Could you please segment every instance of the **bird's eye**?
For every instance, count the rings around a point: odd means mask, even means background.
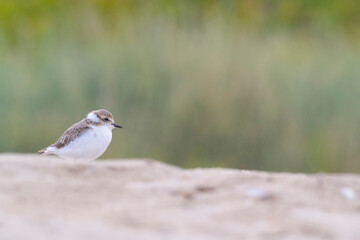
[[[109,119],[108,118],[104,118],[104,121],[109,121]]]

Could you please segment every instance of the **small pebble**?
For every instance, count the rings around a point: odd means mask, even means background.
[[[348,187],[344,187],[340,189],[340,192],[343,197],[344,198],[349,201],[352,201],[357,199],[357,194],[352,188]]]
[[[262,189],[256,188],[252,188],[247,191],[247,196],[252,198],[259,199],[264,199],[268,194]]]

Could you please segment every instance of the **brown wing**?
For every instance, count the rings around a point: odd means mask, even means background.
[[[58,140],[58,141],[50,146],[55,147],[59,148],[58,149],[62,148],[68,144],[76,138],[80,136],[88,130],[90,129],[90,128],[86,121],[84,120],[81,121],[73,125],[66,130]]]

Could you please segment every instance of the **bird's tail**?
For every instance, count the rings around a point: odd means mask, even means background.
[[[47,147],[38,151],[38,153],[41,155],[45,155],[54,154],[56,153],[55,149],[56,151],[56,148],[52,146],[48,146],[50,147]]]
[[[40,150],[37,152],[41,155],[45,155],[49,154],[47,150],[47,148],[45,148]]]

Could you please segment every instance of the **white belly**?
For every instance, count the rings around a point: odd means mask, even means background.
[[[78,159],[83,159],[92,160],[96,159],[102,155],[105,151],[110,143],[112,138],[112,132],[108,127],[104,126],[97,126],[89,130],[85,133],[76,139],[71,142],[66,146],[58,150],[54,153],[63,158]]]

